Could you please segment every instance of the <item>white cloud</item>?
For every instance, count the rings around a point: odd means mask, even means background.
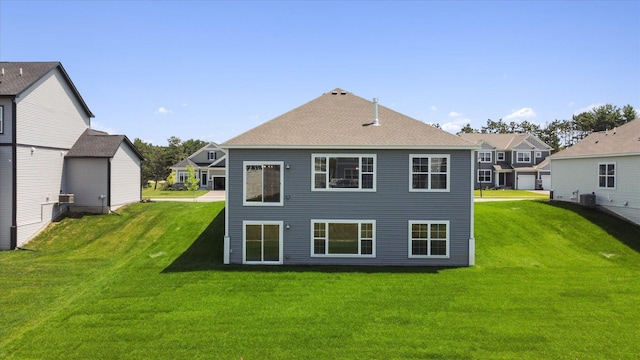
[[[433,111],[436,111],[437,109],[438,108],[434,105],[431,105],[429,109]]]
[[[172,113],[172,111],[164,107],[159,107],[155,112],[155,114],[165,115],[168,114]]]
[[[448,114],[448,117],[458,117],[462,115],[456,112],[452,111]]]
[[[606,105],[604,104],[599,103],[595,104],[590,104],[589,106],[579,109],[577,109],[574,113],[574,115],[578,115],[585,112],[590,112],[596,108]]]
[[[465,125],[471,122],[471,120],[466,118],[461,118],[445,123],[441,126],[443,130],[444,130],[450,133],[455,134],[459,132]]]
[[[569,102],[568,105],[568,107],[573,107],[574,103],[575,102]]]
[[[98,121],[92,120],[91,123],[91,129],[107,132],[107,133],[112,135],[118,133],[115,129],[107,127],[105,125]]]
[[[503,117],[503,121],[515,121],[517,122],[526,120],[529,121],[536,117],[536,114],[532,108],[528,108],[526,107],[515,111],[510,114]]]

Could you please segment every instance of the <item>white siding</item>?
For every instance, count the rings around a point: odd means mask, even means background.
[[[132,149],[123,141],[111,162],[111,206],[113,207],[139,201],[141,200],[141,172],[140,161]]]
[[[58,70],[54,70],[41,79],[17,100],[17,113],[18,119],[17,130],[17,143],[35,146],[39,145],[69,149],[75,142],[85,129],[89,127],[90,120],[70,88],[66,83],[63,76]]]
[[[640,155],[630,156],[609,157],[574,159],[553,159],[551,163],[552,188],[554,192],[554,199],[565,201],[579,201],[579,195],[594,193],[596,197],[596,203],[640,225]],[[598,164],[603,162],[616,162],[616,187],[612,189],[598,188]]]
[[[27,241],[59,214],[57,203],[60,191],[64,191],[62,183],[63,175],[64,151],[24,146],[17,146],[17,177],[16,181],[17,191],[17,241],[18,247]]]
[[[12,219],[12,190],[13,178],[12,173],[11,150],[11,146],[0,146],[0,249],[9,249],[10,245],[10,230]]]
[[[71,158],[67,160],[66,176],[69,192],[74,194],[75,202],[71,208],[75,211],[81,211],[104,212],[107,205],[107,187],[108,183],[107,168],[108,159],[104,158]],[[104,194],[104,198],[100,197]]]

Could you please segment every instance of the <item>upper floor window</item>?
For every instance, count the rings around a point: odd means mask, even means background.
[[[497,157],[497,161],[505,161],[505,152],[497,152],[496,157]]]
[[[538,158],[542,158],[542,152],[540,151],[536,151],[535,153],[535,157]]]
[[[415,154],[410,156],[410,191],[449,191],[450,173],[449,161],[450,155],[427,155]]]
[[[243,175],[243,192],[244,196],[243,201],[243,205],[256,206],[279,206],[283,205],[283,166],[283,162],[260,162],[246,161],[242,163],[244,168]]]
[[[531,161],[531,152],[527,151],[518,151],[516,155],[516,162],[523,163],[530,163]]]
[[[449,221],[409,221],[409,258],[449,258]]]
[[[346,257],[358,256],[375,257],[375,220],[311,220],[312,236],[312,256],[323,256]]]
[[[376,187],[375,171],[376,165],[376,156],[373,154],[360,155],[344,154],[312,154],[312,190],[326,190],[347,191],[352,190],[375,191]]]
[[[0,106],[0,134],[3,134],[3,128],[4,130],[3,124],[4,126],[3,117],[3,110],[4,110],[3,106]]]
[[[216,160],[217,158],[217,152],[215,151],[209,151],[208,154],[208,160]]]
[[[598,172],[599,185],[597,185],[601,188],[615,188],[615,169],[616,163],[599,163],[599,174]]]
[[[492,153],[490,152],[485,151],[481,151],[479,152],[478,153],[478,161],[484,163],[491,163],[492,161]]]

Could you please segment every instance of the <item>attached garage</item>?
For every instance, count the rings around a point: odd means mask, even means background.
[[[551,188],[551,175],[541,175],[542,185],[542,189],[545,190],[550,190]]]
[[[535,188],[535,184],[536,176],[534,175],[523,175],[519,174],[518,176],[517,174],[517,189],[524,190],[534,190]]]

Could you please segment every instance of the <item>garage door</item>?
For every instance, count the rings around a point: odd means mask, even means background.
[[[541,175],[542,185],[543,190],[550,190],[551,188],[551,176],[549,175]]]
[[[518,175],[517,189],[526,190],[534,190],[535,188],[535,182],[536,176],[534,175]]]

